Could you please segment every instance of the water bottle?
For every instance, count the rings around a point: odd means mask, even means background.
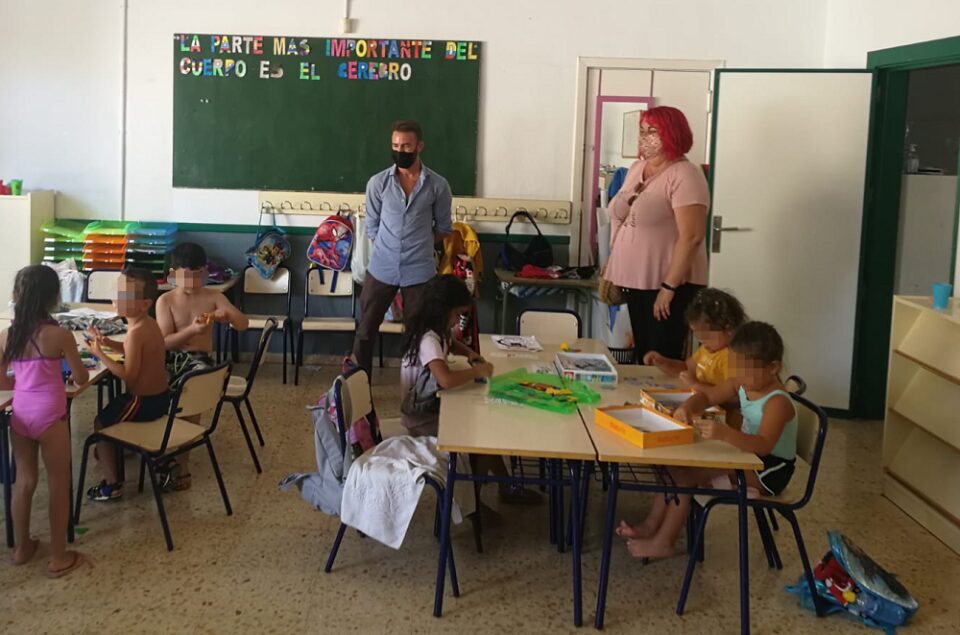
[[[917,174],[919,171],[919,161],[918,148],[917,144],[910,144],[906,154],[905,171],[908,174]]]

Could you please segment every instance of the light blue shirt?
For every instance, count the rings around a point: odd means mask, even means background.
[[[739,389],[739,397],[741,409],[742,422],[741,431],[747,434],[758,435],[761,426],[764,406],[769,399],[776,395],[783,395],[790,399],[790,394],[782,390],[775,390],[756,400],[749,400],[742,385]],[[796,408],[791,398],[791,404],[794,409],[794,416],[785,424],[780,437],[770,454],[783,459],[794,459],[796,454],[796,444],[798,432],[798,416],[796,412]]]
[[[450,186],[444,178],[421,163],[420,176],[408,199],[400,184],[395,165],[369,178],[366,190],[366,231],[373,247],[367,272],[382,283],[404,287],[425,283],[437,274],[434,252],[435,233],[447,234],[452,231],[451,209],[452,197]]]

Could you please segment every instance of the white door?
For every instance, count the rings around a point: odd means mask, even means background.
[[[809,384],[808,396],[821,406],[844,410],[849,408],[858,286],[865,175],[872,78],[870,72],[828,71],[751,71],[719,70],[715,113],[716,127],[713,139],[710,286],[731,290],[743,303],[750,318],[772,323],[785,339],[785,372],[799,375]]]

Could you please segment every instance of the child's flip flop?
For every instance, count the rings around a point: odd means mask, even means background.
[[[46,572],[47,577],[51,579],[57,579],[65,576],[76,570],[85,563],[89,562],[84,555],[79,552],[72,552],[74,557],[73,561],[69,566],[56,570],[47,569]]]

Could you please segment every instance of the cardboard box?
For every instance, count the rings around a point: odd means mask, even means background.
[[[607,355],[600,354],[557,352],[555,358],[555,365],[561,377],[589,383],[598,383],[612,385],[616,385],[618,381],[618,374],[616,368]]]
[[[693,427],[666,415],[641,405],[634,405],[596,408],[594,419],[596,424],[622,437],[632,444],[642,448],[649,448],[690,443],[695,441],[695,431]]]
[[[694,391],[682,388],[672,389],[655,389],[649,388],[640,390],[640,404],[669,416],[688,399],[693,395]],[[717,406],[709,406],[698,418],[707,418],[719,421],[725,421],[726,415],[725,410]]]

